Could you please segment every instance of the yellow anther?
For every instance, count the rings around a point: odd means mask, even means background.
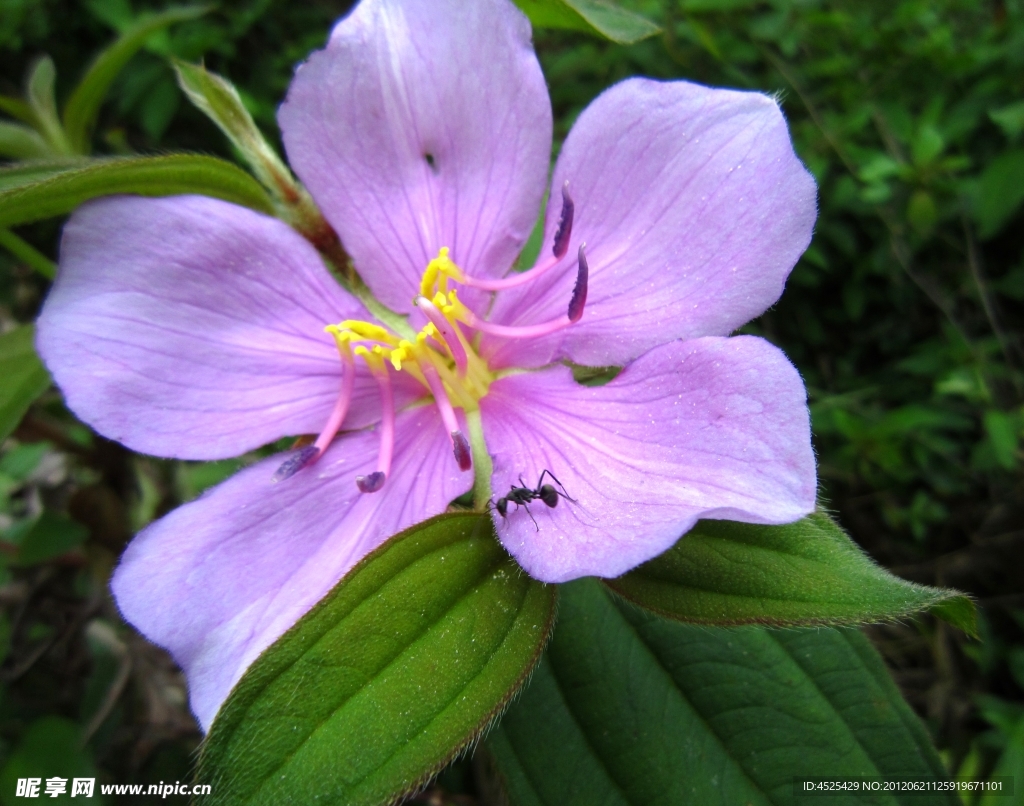
[[[401,340],[397,348],[391,351],[390,359],[395,369],[400,371],[402,368],[402,362],[411,358],[415,359],[415,349],[413,344],[406,340]]]
[[[448,247],[442,247],[439,251],[438,256],[429,262],[424,272],[421,282],[421,295],[429,299],[435,291],[435,286],[447,291],[447,282],[449,278],[457,282],[462,282],[464,277],[462,271],[449,257],[450,251]]]
[[[384,328],[378,325],[368,322],[357,320],[345,320],[337,326],[340,329],[348,330],[355,334],[352,338],[356,338],[374,341],[381,341],[392,344],[396,342],[397,338]]]
[[[329,325],[324,328],[325,331],[333,336],[339,348],[343,345],[349,344],[357,336],[348,330],[343,330],[337,325]]]
[[[458,298],[456,289],[452,289],[448,295],[448,303],[441,308],[442,313],[447,317],[459,320],[468,320],[470,313]]]

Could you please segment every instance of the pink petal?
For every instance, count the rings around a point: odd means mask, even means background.
[[[590,268],[589,295],[583,318],[579,323],[539,343],[506,345],[494,362],[506,365],[542,364],[558,355],[586,365],[621,365],[657,345],[678,338],[725,335],[763,312],[779,298],[788,274],[809,243],[816,214],[816,184],[794,153],[786,124],[774,99],[758,93],[711,89],[691,83],[627,79],[604,92],[579,117],[563,147],[554,173],[544,243],[551,244],[561,207],[559,188],[568,179],[577,212],[565,264],[532,287],[499,296],[491,319],[508,325],[542,322],[564,313],[576,278],[575,255],[584,241]]]
[[[433,407],[422,407],[399,415],[397,442],[391,477],[380,492],[367,496],[356,491],[355,476],[374,470],[378,436],[372,431],[353,433],[334,443],[318,463],[277,484],[270,480],[283,458],[278,455],[246,469],[192,503],[184,505],[145,529],[128,547],[111,583],[123,616],[152,641],[168,649],[188,676],[192,708],[204,729],[208,729],[220,705],[254,659],[322,598],[354,564],[394,533],[441,511],[472,482],[455,466],[447,436]]]
[[[536,529],[528,514],[510,504],[507,520],[494,513],[500,540],[532,577],[548,582],[562,582],[586,575],[615,577],[666,550],[701,517],[778,525],[793,521],[814,510],[816,483],[805,390],[798,373],[778,349],[755,337],[705,338],[661,346],[640,357],[607,386],[590,388],[577,385],[566,368],[510,376],[495,382],[481,404],[488,446],[494,458],[493,491],[503,497],[519,478],[533,488],[544,468],[555,474],[575,503],[561,499],[553,510],[536,500],[529,507],[540,529]]]
[[[324,425],[339,392],[341,366],[333,338],[322,329],[345,318],[368,318],[366,310],[331,278],[314,249],[284,223],[243,208],[205,197],[145,198],[111,197],[85,204],[72,217],[63,231],[60,272],[39,318],[37,344],[42,357],[64,393],[70,409],[99,432],[140,452],[190,459],[231,457],[287,435],[318,432]],[[360,372],[346,427],[359,427],[375,420],[379,409],[376,387],[365,372]]]
[[[509,268],[532,229],[543,193],[550,157],[552,121],[546,86],[530,42],[530,25],[508,0],[364,0],[336,27],[325,50],[314,54],[299,69],[278,115],[289,159],[352,255],[358,270],[379,300],[396,310],[408,313],[423,270],[442,246],[450,246],[452,258],[471,275],[498,276]]]

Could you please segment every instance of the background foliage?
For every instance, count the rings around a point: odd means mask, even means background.
[[[791,123],[796,149],[820,183],[820,213],[814,243],[794,272],[781,303],[746,329],[778,343],[798,365],[809,387],[824,498],[859,543],[892,571],[915,582],[956,587],[974,594],[982,606],[983,643],[929,620],[870,629],[910,704],[924,717],[953,774],[979,778],[998,770],[1024,783],[1024,521],[1021,438],[1024,434],[1024,240],[1024,4],[1018,0],[655,0],[634,4],[663,31],[632,46],[615,45],[574,31],[537,30],[535,38],[555,106],[557,141],[592,97],[619,79],[636,74],[776,92]],[[0,455],[0,607],[0,682],[0,780],[24,768],[98,770],[102,781],[186,781],[198,733],[186,709],[183,681],[171,662],[120,622],[104,587],[116,557],[134,530],[234,471],[237,461],[197,465],[135,456],[77,424],[51,390],[33,406]],[[179,93],[168,56],[199,62],[235,81],[258,125],[276,142],[275,113],[296,63],[325,40],[330,24],[346,10],[343,2],[274,3],[269,0],[225,0],[205,16],[154,35],[118,77],[103,108],[93,143],[97,154],[187,149],[232,158],[226,139]],[[17,96],[32,61],[47,52],[56,63],[58,100],[63,102],[94,54],[144,11],[165,5],[127,0],[0,0],[0,94]],[[48,283],[23,257],[0,256],[0,326],[5,333],[35,317]],[[476,803],[469,762],[447,771],[429,797]],[[16,230],[42,253],[55,260],[59,220]]]

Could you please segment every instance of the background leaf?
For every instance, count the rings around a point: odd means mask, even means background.
[[[497,543],[488,515],[470,513],[439,516],[400,534],[363,560],[329,595],[255,662],[221,709],[202,752],[197,780],[212,785],[211,804],[295,803],[384,804],[416,788],[469,744],[504,706],[537,661],[553,622],[555,589],[527,578]]]
[[[659,33],[661,29],[646,18],[604,0],[515,0],[516,4],[526,13],[533,25],[540,28],[558,28],[584,31],[621,44],[631,44]]]
[[[64,110],[64,124],[69,142],[73,150],[79,153],[89,153],[89,138],[100,107],[113,81],[135,53],[141,48],[152,34],[174,23],[198,18],[209,11],[210,6],[189,6],[172,8],[139,21],[128,29],[110,46],[98,55],[70,97]]]
[[[208,156],[185,154],[167,156],[120,158],[91,161],[79,168],[50,172],[43,178],[0,191],[0,227],[6,227],[65,214],[89,199],[111,194],[135,194],[147,196],[162,196],[193,193],[211,196],[270,213],[272,206],[265,192],[251,176],[229,162]]]
[[[18,541],[17,563],[24,566],[46,562],[59,556],[82,544],[88,536],[89,532],[87,528],[65,516],[55,513],[44,511],[36,520],[26,522],[24,532]]]
[[[0,120],[0,156],[21,159],[40,158],[50,154],[50,148],[40,134],[33,128],[26,125]]]
[[[515,806],[631,806],[635,804],[785,804],[805,801],[794,796],[794,777],[947,779],[921,724],[905,704],[876,653],[857,631],[830,629],[707,628],[679,624],[613,601],[603,587],[591,580],[580,580],[560,587],[559,623],[546,654],[530,683],[487,740]],[[884,794],[870,800],[814,798],[807,803],[958,804],[955,794],[908,797]]]
[[[1024,201],[1024,150],[1018,149],[1004,152],[994,159],[981,175],[974,212],[979,225],[979,236],[986,239],[998,233],[1018,210]]]
[[[688,622],[702,624],[849,624],[898,619],[943,603],[950,605],[936,612],[970,634],[977,635],[973,605],[968,598],[954,591],[916,585],[898,578],[874,563],[826,514],[816,512],[796,523],[780,526],[765,526],[726,521],[702,520],[669,551],[607,584],[621,595],[656,612]]]
[[[38,790],[47,803],[61,802],[76,803],[83,802],[81,797],[70,798],[73,778],[96,778],[97,773],[89,753],[80,746],[80,731],[74,723],[62,717],[48,716],[35,721],[28,727],[17,746],[0,772],[0,803],[11,806],[33,801],[16,796],[17,779],[32,777],[43,779]],[[65,795],[55,798],[45,796],[45,779],[62,776],[67,782]],[[93,798],[84,801],[93,804],[102,804],[107,802],[96,785]]]
[[[50,386],[50,378],[34,350],[34,325],[22,325],[0,337],[0,375],[3,379],[0,389],[0,440],[6,438],[16,427],[32,402]]]
[[[277,195],[289,192],[295,201],[299,192],[295,181],[290,172],[260,132],[234,86],[221,76],[210,72],[202,65],[193,65],[175,60],[174,65],[180,86],[192,103],[209,117],[233,143],[265,187]]]
[[[70,147],[58,115],[55,94],[56,68],[50,56],[43,56],[36,60],[29,72],[27,83],[26,97],[33,114],[34,121],[43,136],[56,153],[70,153]]]

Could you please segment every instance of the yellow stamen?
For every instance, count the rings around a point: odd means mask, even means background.
[[[432,297],[435,287],[446,293],[449,278],[459,283],[465,278],[460,268],[449,258],[449,247],[442,247],[439,251],[438,256],[429,262],[424,272],[421,282],[421,295],[428,298]]]

